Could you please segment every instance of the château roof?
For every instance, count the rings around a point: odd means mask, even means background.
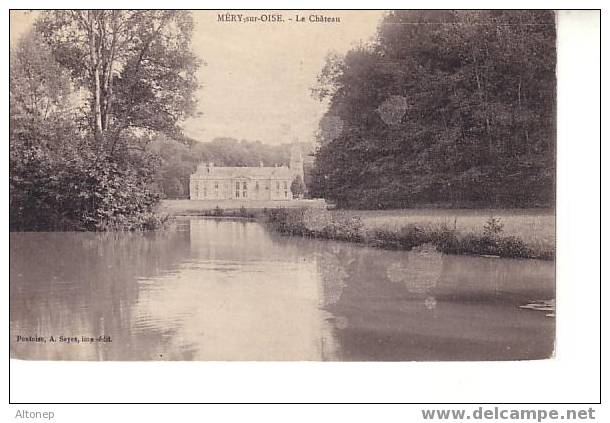
[[[232,179],[237,178],[260,179],[292,179],[292,172],[287,166],[271,167],[225,167],[209,166],[205,164],[200,164],[197,169],[196,173],[191,176],[204,179]]]

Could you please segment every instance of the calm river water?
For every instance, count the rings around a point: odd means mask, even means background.
[[[554,262],[440,255],[433,251],[406,252],[375,249],[346,243],[277,236],[256,222],[192,218],[178,221],[177,230],[143,233],[11,233],[10,238],[10,302],[11,358],[46,360],[348,360],[352,361],[455,360],[501,360],[546,358],[553,354],[555,322],[543,312],[518,308],[529,301],[554,298]]]

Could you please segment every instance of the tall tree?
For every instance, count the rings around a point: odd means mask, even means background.
[[[36,33],[30,32],[23,35],[11,50],[10,58],[9,167],[9,183],[10,225],[11,229],[27,230],[52,228],[64,220],[63,212],[58,205],[64,201],[61,192],[67,188],[60,183],[61,173],[69,172],[66,167],[58,166],[65,158],[70,157],[81,140],[74,122],[76,102],[74,100],[68,73],[56,63],[48,47],[43,44]]]
[[[11,50],[10,59],[9,97],[10,109],[10,132],[11,148],[17,148],[17,143],[23,143],[29,146],[36,142],[41,143],[46,142],[53,131],[61,123],[69,125],[73,118],[77,103],[73,97],[69,77],[54,59],[49,50],[40,40],[35,32],[27,32]]]
[[[44,12],[36,23],[34,33],[22,40],[11,53],[10,156],[11,230],[46,230],[63,229],[80,230],[143,229],[156,227],[161,220],[153,213],[159,194],[154,181],[160,157],[145,148],[147,143],[161,133],[180,139],[182,120],[194,112],[195,72],[199,63],[189,49],[193,24],[189,12],[170,11],[74,10]]]
[[[179,123],[194,112],[195,102],[194,93],[197,87],[195,75],[199,62],[189,49],[193,23],[190,13],[185,11],[143,10],[65,10],[45,12],[36,24],[36,28],[50,47],[58,63],[69,70],[75,83],[86,92],[89,105],[88,123],[95,140],[114,154],[125,133],[163,132],[175,136],[180,135]]]

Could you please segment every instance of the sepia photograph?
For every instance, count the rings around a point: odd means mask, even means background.
[[[360,362],[553,360],[556,354],[556,288],[557,13],[550,10],[127,10],[10,10],[9,165],[10,280],[10,358],[18,360],[55,361],[329,361]]]

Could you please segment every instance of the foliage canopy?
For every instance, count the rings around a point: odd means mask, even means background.
[[[553,11],[497,11],[391,11],[381,20],[375,42],[352,49],[342,58],[330,55],[313,90],[314,96],[331,104],[323,122],[335,122],[333,131],[321,130],[312,181],[309,187],[313,195],[328,198],[343,206],[369,208],[405,207],[422,205],[531,207],[552,205],[554,201],[555,147],[555,25]]]

